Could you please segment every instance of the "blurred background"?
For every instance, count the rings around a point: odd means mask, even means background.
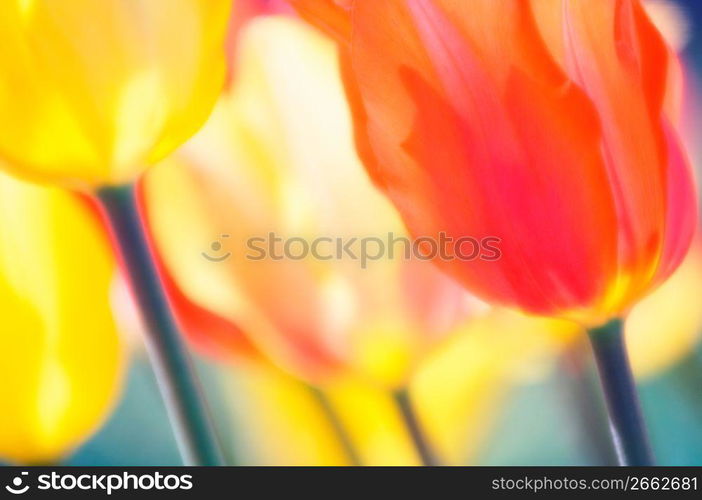
[[[346,465],[355,459],[366,465],[413,465],[419,463],[397,396],[409,393],[427,439],[442,463],[486,465],[590,465],[614,463],[596,377],[583,336],[569,325],[490,309],[429,276],[423,286],[455,298],[457,310],[468,309],[469,320],[432,321],[432,338],[395,332],[429,324],[424,317],[410,320],[409,325],[389,315],[402,306],[388,305],[386,296],[349,314],[371,318],[363,326],[349,321],[355,337],[341,347],[349,359],[338,359],[339,346],[322,345],[325,333],[302,335],[305,348],[286,344],[295,332],[279,332],[290,311],[273,311],[282,318],[264,321],[257,314],[227,318],[231,303],[217,303],[206,311],[213,282],[187,283],[180,269],[206,278],[212,266],[199,257],[190,263],[172,247],[189,253],[227,251],[229,243],[219,237],[236,238],[224,213],[237,225],[238,207],[220,208],[219,197],[277,192],[276,203],[292,203],[301,222],[276,219],[280,206],[261,206],[256,214],[264,218],[239,231],[287,230],[291,234],[320,234],[361,210],[354,201],[322,200],[299,190],[300,178],[317,186],[343,185],[347,196],[369,201],[373,227],[349,227],[348,234],[402,230],[388,205],[373,193],[351,152],[350,126],[338,107],[342,93],[336,80],[315,87],[315,77],[332,78],[335,53],[331,41],[289,17],[250,18],[259,2],[251,2],[251,11],[237,19],[229,88],[204,130],[177,155],[149,173],[142,187],[152,231],[159,245],[171,293],[192,344],[197,365],[229,463],[239,465]],[[116,338],[100,365],[112,367],[102,390],[105,401],[85,403],[76,395],[75,429],[57,426],[50,431],[28,418],[15,438],[0,434],[0,458],[9,463],[54,463],[64,465],[179,465],[181,461],[153,375],[140,340],[140,326],[121,281],[112,284],[112,304],[118,315]],[[675,277],[635,308],[627,325],[627,337],[654,448],[660,465],[702,465],[702,317],[697,293],[702,277],[702,244],[697,243]],[[702,2],[695,0],[650,0],[648,6],[659,27],[684,60],[686,80],[683,128],[696,168],[702,168]],[[382,263],[371,263],[369,283],[351,276],[359,270],[334,269],[330,276],[342,278],[324,282],[323,297],[362,293],[399,278],[402,269],[386,269]],[[226,175],[210,186],[201,172],[225,170],[235,157],[239,164],[256,163],[259,174],[242,171],[252,182],[228,186]],[[297,285],[323,271],[258,267],[242,271],[262,276],[268,272]],[[270,318],[275,298],[251,289],[253,309]],[[301,200],[327,208],[337,218],[310,223]],[[261,344],[252,345],[237,331],[239,327],[269,332]],[[178,207],[169,206],[156,186],[168,186],[170,197],[180,192]],[[54,438],[49,450],[38,437],[32,450],[21,434]],[[314,138],[314,152],[298,145],[300,130]],[[311,117],[305,104],[312,96],[325,111]],[[331,163],[344,166],[334,178],[320,174]],[[214,272],[242,275],[235,261]],[[273,143],[290,142],[284,152],[269,153]],[[308,306],[305,290],[293,301],[296,307]],[[0,417],[0,426],[12,427],[11,417]],[[288,16],[283,4],[266,6]],[[231,285],[217,282],[221,297]],[[421,307],[429,307],[425,298],[413,297]],[[386,318],[365,311],[391,311]],[[284,177],[276,171],[285,162]]]

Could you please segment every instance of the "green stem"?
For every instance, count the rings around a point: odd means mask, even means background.
[[[651,450],[634,381],[627,354],[622,329],[623,325],[621,319],[615,319],[603,326],[589,330],[588,333],[596,360],[609,415],[611,433],[620,465],[633,466],[646,466],[655,464]]]
[[[150,250],[144,227],[137,206],[134,185],[102,188],[96,194],[110,227],[114,242],[126,270],[127,277],[146,327],[146,344],[162,397],[166,406],[184,463],[188,465],[223,465],[223,459],[193,366],[165,296]]]
[[[324,415],[331,427],[349,464],[356,466],[362,465],[362,461],[344,424],[332,402],[324,391],[317,386],[306,384],[307,388]]]
[[[608,429],[608,420],[604,402],[597,384],[596,375],[587,361],[589,357],[589,352],[584,351],[587,346],[584,342],[579,342],[565,352],[562,362],[563,375],[562,380],[562,389],[569,401],[568,407],[572,408],[573,418],[576,422],[580,431],[579,438],[583,449],[587,451],[595,465],[604,466],[616,465],[617,460]]]
[[[436,466],[440,464],[422,426],[417,414],[409,392],[406,388],[402,388],[393,392],[393,397],[404,423],[413,445],[423,465],[428,466]]]

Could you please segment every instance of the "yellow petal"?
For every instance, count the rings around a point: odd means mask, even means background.
[[[516,381],[541,377],[549,372],[562,351],[581,333],[580,328],[572,322],[530,317],[504,310],[495,310],[471,321],[460,334],[453,337],[433,355],[418,373],[412,386],[412,393],[417,402],[418,412],[424,420],[428,434],[443,457],[451,463],[461,463],[477,452],[484,443],[507,392]]]
[[[106,417],[115,400],[121,381],[123,354],[109,304],[109,289],[115,268],[107,242],[94,215],[83,202],[59,189],[33,186],[0,173],[0,381],[0,459],[23,463],[51,462],[59,459],[90,436]]]
[[[277,370],[268,368],[237,372],[235,377],[228,378],[229,399],[238,428],[246,430],[243,442],[238,443],[246,451],[247,465],[347,465],[331,428],[305,385],[298,380]]]
[[[702,310],[699,306],[699,285],[702,281],[702,244],[698,241],[694,245],[682,265],[662,286],[634,307],[625,324],[626,341],[633,370],[637,377],[644,378],[656,375],[668,368],[692,351],[699,341],[702,330]]]
[[[56,182],[73,187],[85,188],[131,181],[147,166],[164,157],[194,133],[205,120],[222,87],[225,73],[224,43],[231,1],[225,0],[79,0],[55,2],[8,0],[0,2],[0,107],[4,112],[0,127],[0,156],[4,157],[16,175],[45,182]]]
[[[411,386],[411,395],[426,433],[442,461],[448,464],[466,464],[484,445],[509,390],[516,382],[545,375],[552,369],[559,355],[580,333],[579,327],[569,322],[527,317],[501,310],[491,312],[472,322],[438,349],[419,370]],[[241,427],[247,429],[247,445],[256,464],[333,465],[346,464],[339,444],[323,413],[302,383],[277,371],[267,370],[239,372],[231,384],[233,408]],[[345,376],[328,384],[323,388],[364,465],[418,465],[418,457],[409,439],[406,428],[386,386],[374,383],[367,377]]]

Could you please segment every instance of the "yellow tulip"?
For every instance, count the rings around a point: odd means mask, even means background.
[[[98,427],[110,411],[120,386],[123,364],[123,353],[109,305],[109,288],[114,275],[115,265],[101,226],[87,206],[74,196],[56,188],[37,187],[0,174],[0,378],[3,382],[0,386],[0,460],[24,463],[45,463],[58,460],[90,436]]]
[[[432,355],[417,375],[411,388],[428,433],[440,453],[453,463],[459,463],[475,455],[485,443],[502,403],[508,394],[509,389],[519,382],[541,379],[552,371],[560,355],[581,333],[579,326],[568,321],[531,317],[507,310],[497,309],[482,317],[471,321],[461,333],[455,336]]]
[[[4,0],[0,3],[0,104],[3,118],[0,127],[0,154],[14,174],[29,179],[81,189],[124,184],[134,180],[145,167],[163,158],[195,132],[205,120],[222,87],[225,74],[224,46],[231,0],[72,0],[68,1]]]
[[[410,385],[410,390],[427,434],[441,457],[447,464],[463,464],[470,461],[485,444],[511,387],[525,379],[538,379],[549,373],[557,364],[559,354],[573,340],[579,337],[579,326],[568,322],[529,317],[503,310],[495,310],[473,321],[433,352],[417,371]],[[233,411],[238,426],[247,430],[247,463],[266,465],[342,465],[346,463],[332,430],[305,386],[276,369],[238,370],[227,379]],[[363,463],[367,465],[417,465],[418,461],[397,408],[387,390],[365,378],[345,376],[326,386],[326,392]]]
[[[224,385],[227,389],[227,397],[236,428],[246,430],[237,438],[238,450],[245,465],[288,465],[293,466],[316,465],[348,465],[335,436],[307,387],[291,376],[269,365],[240,370],[234,369],[227,373]]]
[[[239,427],[246,430],[246,463],[258,465],[348,465],[347,459],[342,453],[335,433],[308,389],[296,379],[278,370],[268,368],[258,370],[238,371],[229,380],[231,406]],[[416,465],[415,454],[396,409],[387,391],[358,379],[344,377],[327,388],[327,396],[336,409],[337,413],[364,465]],[[245,412],[237,411],[237,408],[247,408]]]
[[[348,239],[366,236],[385,238],[390,231],[398,238],[406,234],[395,211],[370,183],[354,151],[349,113],[340,80],[334,44],[299,21],[275,16],[252,21],[240,36],[236,81],[230,93],[222,97],[202,131],[186,145],[179,161],[166,161],[144,176],[146,211],[158,251],[177,284],[191,300],[240,326],[269,357],[290,371],[318,383],[350,367],[393,388],[405,384],[421,355],[438,340],[448,335],[465,316],[468,296],[427,262],[403,259],[403,245],[396,246],[394,259],[386,255],[362,268],[362,263],[348,258],[316,259],[310,255],[302,259],[251,259],[250,239],[275,233],[281,238],[304,237],[309,243],[319,237]],[[326,241],[318,248],[327,255],[333,245]]]

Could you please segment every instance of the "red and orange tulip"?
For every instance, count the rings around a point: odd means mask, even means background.
[[[345,62],[345,85],[352,104],[358,148],[375,183],[391,198],[414,236],[435,236],[442,232],[455,239],[465,236],[500,238],[501,257],[497,262],[454,260],[440,263],[446,271],[483,299],[534,313],[573,319],[591,327],[621,314],[674,271],[687,251],[695,225],[696,199],[690,168],[676,130],[680,84],[680,66],[638,1],[504,0],[314,1],[292,0],[303,16],[331,34],[339,43]]]

